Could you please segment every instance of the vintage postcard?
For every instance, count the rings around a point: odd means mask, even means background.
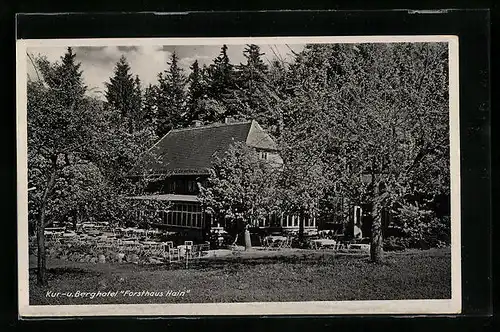
[[[326,37],[83,39],[17,40],[17,148],[19,317],[261,315],[460,314],[461,308],[459,105],[458,96],[458,38],[454,36],[380,36]]]

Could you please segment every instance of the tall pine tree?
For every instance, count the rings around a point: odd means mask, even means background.
[[[234,86],[234,66],[230,62],[227,52],[228,48],[227,45],[223,45],[220,54],[214,59],[213,64],[210,65],[209,69],[210,87],[209,91],[211,97],[218,100],[228,93]]]
[[[108,104],[118,111],[121,115],[123,123],[127,126],[129,132],[133,132],[134,128],[134,116],[136,112],[135,107],[137,106],[136,89],[134,79],[131,73],[131,69],[126,58],[122,55],[116,65],[114,71],[114,76],[110,78],[110,82],[105,83],[107,89],[106,93],[106,97]]]
[[[140,78],[136,74],[134,81],[133,107],[132,109],[133,113],[132,114],[134,130],[139,130],[144,128],[143,98]]]
[[[198,61],[196,60],[190,68],[191,72],[188,78],[188,82],[187,105],[187,111],[186,121],[188,124],[195,120],[203,120],[204,118],[203,102],[207,96],[207,88],[205,78],[205,73],[204,68],[200,68]]]
[[[246,59],[246,64],[242,64],[239,66],[238,85],[246,89],[248,94],[252,94],[259,89],[259,85],[266,81],[266,75],[268,71],[268,67],[261,58],[266,53],[261,53],[259,45],[250,44],[245,47],[243,54]]]
[[[171,56],[169,64],[169,68],[159,75],[158,100],[157,127],[157,136],[164,136],[169,130],[185,126],[185,117],[184,117],[186,101],[186,82],[187,80],[182,69],[178,66],[178,55],[174,52]]]
[[[238,89],[236,94],[237,98],[237,102],[234,106],[238,108],[238,112],[247,118],[257,119],[262,124],[267,127],[269,118],[275,118],[269,111],[269,100],[266,87],[267,81],[268,67],[262,59],[263,53],[260,52],[260,47],[254,44],[250,44],[244,49],[243,54],[247,62],[238,66],[238,77],[237,81]]]
[[[221,120],[226,116],[232,116],[236,114],[236,110],[234,106],[235,101],[234,98],[234,92],[236,88],[236,74],[234,66],[230,62],[227,52],[228,48],[227,45],[223,45],[220,54],[215,58],[213,62],[208,68],[208,96],[217,103],[224,108],[224,112],[213,113],[218,115],[215,121]]]
[[[38,58],[36,61],[44,80],[51,89],[58,100],[66,107],[74,107],[76,102],[77,104],[84,95],[87,89],[83,82],[82,71],[80,70],[81,64],[76,62],[76,55],[71,47],[68,47],[66,53],[61,58],[61,63],[51,64],[44,58]]]
[[[158,96],[158,86],[150,84],[144,89],[143,108],[142,112],[143,114],[143,123],[145,127],[152,127],[156,129],[158,106],[157,98]]]

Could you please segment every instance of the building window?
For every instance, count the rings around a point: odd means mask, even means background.
[[[268,158],[268,152],[264,151],[260,151],[262,152],[259,152],[259,155],[260,159],[267,160]]]
[[[196,192],[197,186],[195,181],[191,180],[189,180],[188,183],[188,191],[189,193],[193,193]]]
[[[175,193],[176,189],[176,182],[175,180],[171,182],[170,185],[170,191],[171,193]]]

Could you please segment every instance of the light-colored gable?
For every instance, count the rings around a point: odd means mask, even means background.
[[[269,150],[277,150],[277,146],[276,144],[269,134],[267,134],[257,122],[253,120],[250,127],[247,138],[246,143],[248,146],[253,147],[258,149]]]

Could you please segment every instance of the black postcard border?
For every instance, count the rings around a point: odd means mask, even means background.
[[[462,316],[489,316],[492,312],[492,251],[491,192],[490,53],[490,11],[481,9],[421,12],[408,10],[378,11],[274,11],[252,12],[196,12],[161,15],[154,13],[91,13],[85,14],[33,15],[17,14],[16,37],[33,39],[48,38],[123,38],[154,37],[212,37],[287,36],[418,35],[459,35],[460,91],[461,178],[462,230]],[[348,317],[334,318],[318,317],[314,320],[320,327],[333,323],[352,328],[352,320]],[[283,326],[298,327],[304,324],[302,319],[293,318],[285,322],[280,318],[269,317],[272,322],[278,319]],[[164,317],[161,325],[173,327],[186,319],[174,320]],[[221,317],[214,317],[220,326],[236,324],[233,320]],[[364,317],[383,324],[388,316]],[[120,319],[108,318],[119,327],[130,323]],[[85,318],[87,328],[91,327],[95,318]],[[17,311],[17,287],[13,287],[15,305]],[[196,323],[208,324],[212,319],[202,319]],[[15,194],[15,178],[5,182],[13,184]],[[11,269],[17,282],[15,265]],[[9,154],[15,158],[15,148]],[[51,320],[59,326],[59,320]],[[15,255],[16,247],[10,251]],[[394,322],[404,321],[396,318]],[[11,170],[3,174],[12,174]],[[14,230],[13,239],[17,238]],[[144,317],[137,320],[144,322]],[[30,319],[25,324],[31,325]],[[15,136],[11,143],[15,144]]]

